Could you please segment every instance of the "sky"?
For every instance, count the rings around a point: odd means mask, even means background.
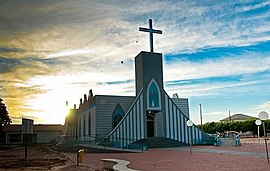
[[[208,0],[150,0],[125,1],[115,0],[111,1],[93,0],[65,0],[61,1],[49,0],[0,0],[0,95],[7,107],[13,123],[20,123],[22,117],[34,119],[34,123],[47,124],[63,124],[66,111],[66,100],[72,109],[74,103],[79,105],[79,99],[91,89],[94,95],[116,95],[135,96],[135,68],[134,57],[141,51],[149,51],[149,34],[144,32],[139,32],[139,27],[148,27],[148,19],[152,17],[154,29],[161,29],[163,34],[154,34],[154,51],[163,54],[164,88],[171,97],[175,92],[180,97],[189,99],[191,120],[196,124],[200,123],[199,104],[202,104],[203,123],[207,122],[218,121],[228,116],[230,110],[231,114],[241,113],[256,117],[260,111],[270,111],[270,0],[226,0],[222,1]]]

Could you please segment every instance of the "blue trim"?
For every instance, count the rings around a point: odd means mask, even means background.
[[[174,141],[176,137],[175,130],[175,115],[174,110],[174,106],[173,103],[171,107],[172,109],[173,124],[173,131],[172,129],[173,135],[173,137]]]

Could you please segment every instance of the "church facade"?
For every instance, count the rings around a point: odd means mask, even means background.
[[[136,96],[129,96],[93,95],[91,90],[88,96],[85,94],[83,99],[80,100],[80,104],[78,109],[75,108],[73,112],[66,120],[67,125],[67,135],[76,137],[78,140],[82,140],[91,138],[102,137],[114,143],[116,147],[126,147],[131,144],[144,139],[155,137],[174,140],[187,145],[190,141],[189,128],[186,123],[189,119],[189,104],[187,98],[170,98],[164,89],[163,83],[162,54],[150,52],[140,52],[135,58]],[[207,135],[194,125],[191,127],[192,131],[192,144],[202,144]]]

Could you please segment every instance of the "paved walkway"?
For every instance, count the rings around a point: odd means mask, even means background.
[[[231,150],[219,149],[219,147],[215,147],[217,148],[215,149],[204,148],[200,146],[198,147],[193,147],[192,150],[193,154],[194,152],[207,153],[212,153],[221,154],[236,155],[243,156],[260,157],[266,157],[266,153],[264,152],[253,152],[237,151]],[[182,148],[170,148],[167,150],[172,150],[189,151],[190,153],[190,148],[184,147]]]
[[[267,162],[265,150],[265,146],[263,144],[259,146],[254,143],[242,143],[242,146],[238,147],[224,147],[202,146],[194,146],[192,149],[192,155],[191,155],[188,147],[173,148],[167,149],[150,149],[149,151],[142,153],[86,153],[85,155],[84,162],[81,167],[82,170],[102,171],[102,162],[99,160],[105,158],[110,158],[121,159],[130,161],[130,165],[128,167],[139,170],[146,171],[190,171],[210,170],[231,171],[243,171],[241,170],[250,171],[263,171],[270,170],[270,166]],[[66,171],[78,169],[78,166],[75,166],[76,157],[76,153],[67,153],[67,156],[74,162],[68,167],[62,169]]]

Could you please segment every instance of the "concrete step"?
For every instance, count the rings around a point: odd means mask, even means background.
[[[220,138],[221,142],[220,140],[220,146],[236,146],[236,142],[235,139],[224,138]]]
[[[148,148],[168,148],[179,147],[185,146],[189,145],[178,141],[166,138],[160,137],[148,137],[147,139],[143,139],[136,142],[135,144],[143,144],[147,145]]]

